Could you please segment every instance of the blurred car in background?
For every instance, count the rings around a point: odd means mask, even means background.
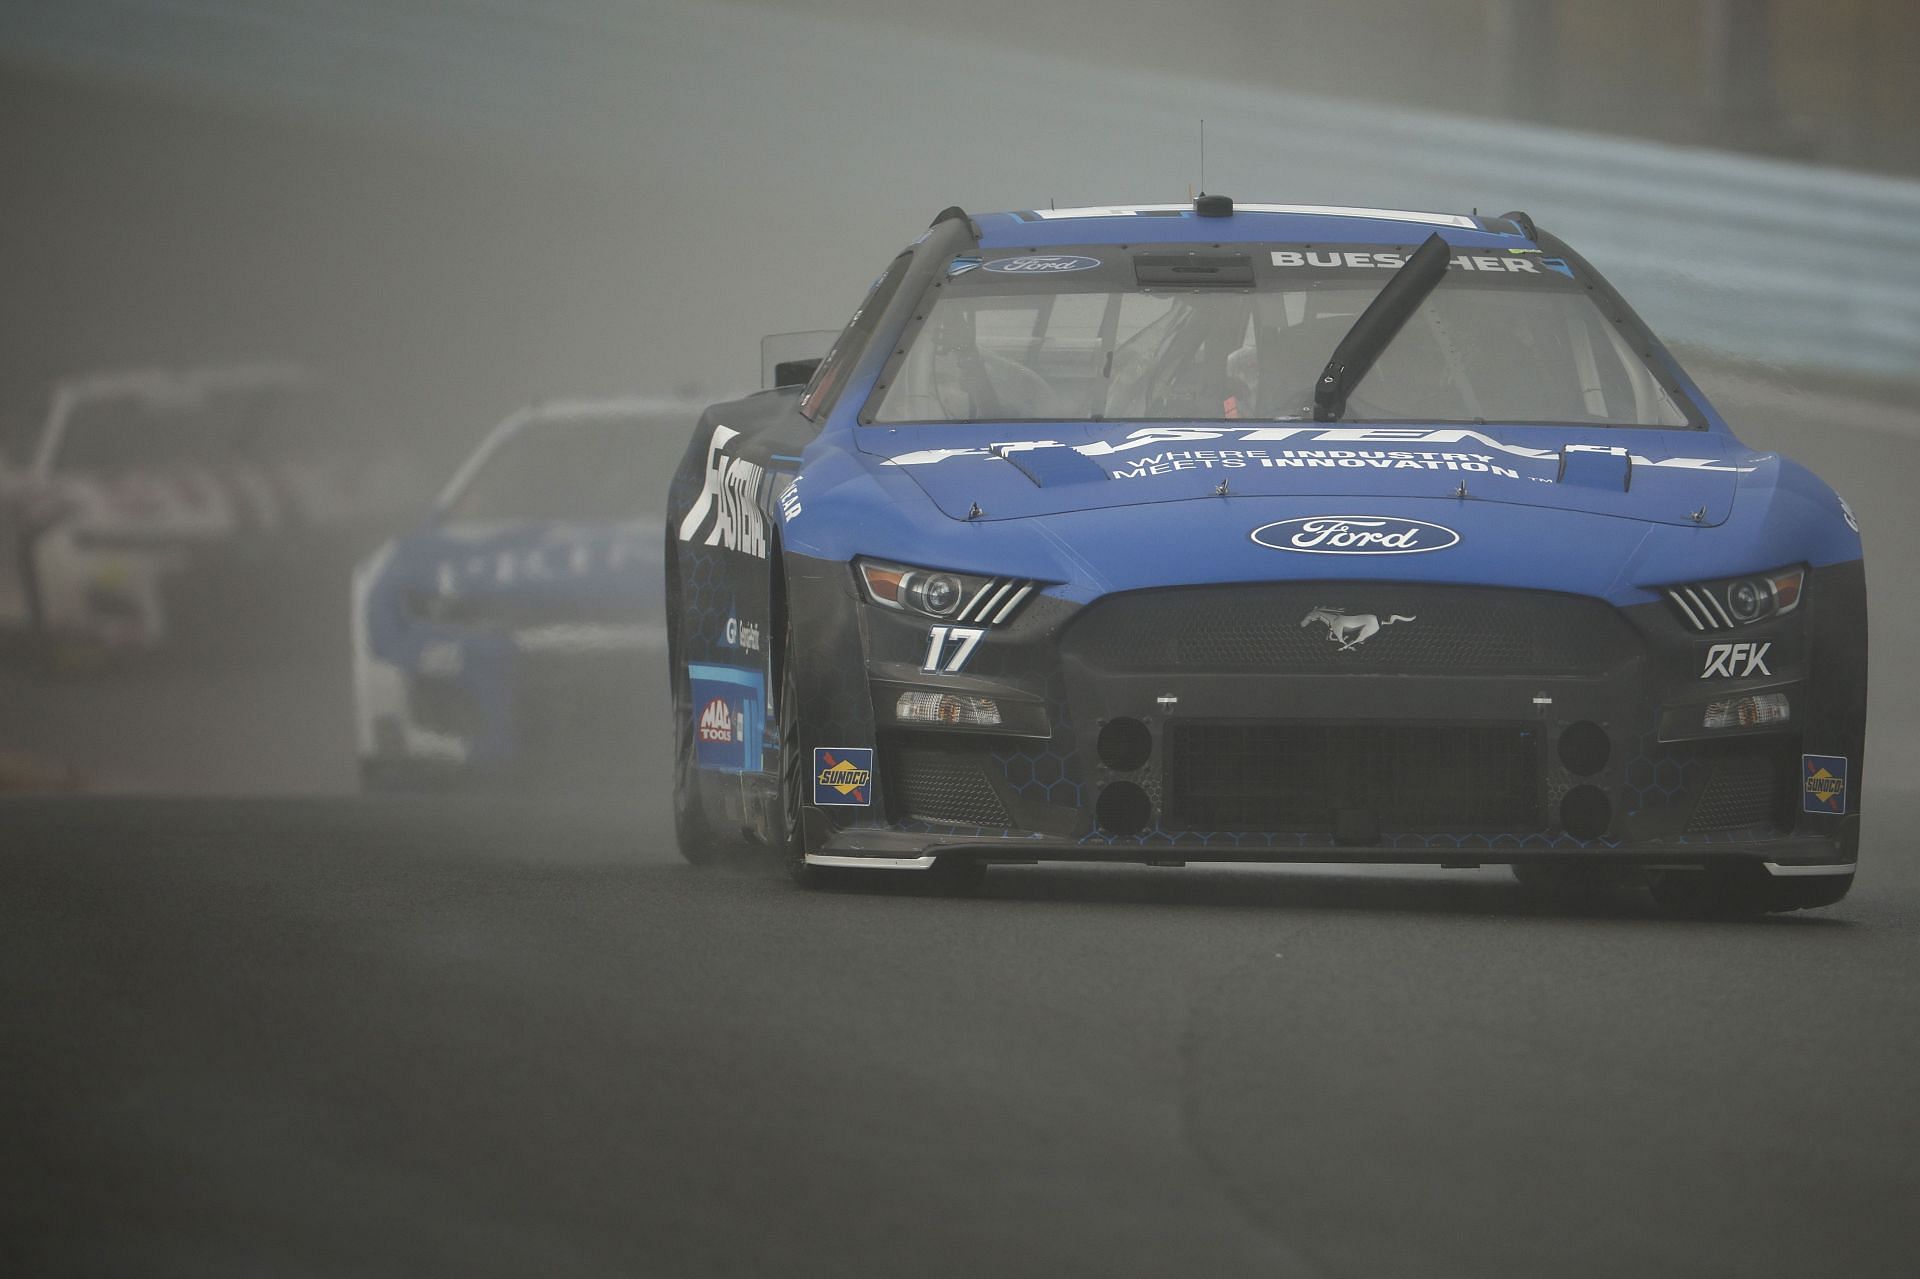
[[[17,433],[12,453],[0,466],[0,634],[28,646],[64,655],[156,650],[225,651],[213,640],[250,633],[250,623],[273,621],[286,597],[311,587],[315,574],[342,575],[350,562],[352,529],[377,519],[382,490],[341,448],[331,398],[310,371],[286,363],[245,363],[172,370],[150,369],[95,373],[56,384],[40,425]]]
[[[628,398],[550,403],[514,414],[492,431],[455,476],[423,525],[381,547],[353,575],[352,622],[357,739],[363,788],[376,791],[509,781],[556,789],[590,789],[636,779],[652,724],[643,709],[664,649],[660,517],[648,510],[699,409],[667,399]]]

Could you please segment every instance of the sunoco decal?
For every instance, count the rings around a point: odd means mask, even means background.
[[[982,269],[988,272],[1000,274],[1056,274],[1086,270],[1100,267],[1100,259],[1069,255],[1031,255],[1020,257],[1006,258],[985,262]]]
[[[816,806],[870,806],[873,762],[873,748],[841,748],[819,747],[813,752],[814,802]]]
[[[1843,814],[1847,811],[1847,798],[1849,763],[1847,758],[1818,755],[1803,755],[1803,810],[1810,813]]]
[[[1409,554],[1443,550],[1460,543],[1460,534],[1442,525],[1395,517],[1363,516],[1314,516],[1277,521],[1254,529],[1250,539],[1272,549],[1313,554]]]

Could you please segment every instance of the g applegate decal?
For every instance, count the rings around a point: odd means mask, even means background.
[[[1401,518],[1360,515],[1302,517],[1279,521],[1258,527],[1250,535],[1254,542],[1272,549],[1311,554],[1411,554],[1443,550],[1458,544],[1462,538],[1454,530],[1437,524]]]

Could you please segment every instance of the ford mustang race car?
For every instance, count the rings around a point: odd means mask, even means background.
[[[679,841],[695,862],[755,843],[776,850],[804,881],[881,869],[976,880],[987,864],[1067,860],[1512,864],[1523,879],[1560,886],[1625,875],[1677,907],[1746,912],[1828,905],[1850,888],[1859,840],[1867,616],[1860,535],[1845,503],[1800,465],[1743,446],[1674,359],[1589,262],[1527,218],[1234,203],[1205,195],[1190,204],[968,214],[952,208],[888,264],[809,382],[709,408],[672,483],[665,539]]]
[[[657,667],[663,642],[658,515],[649,511],[648,478],[672,462],[650,456],[694,419],[698,409],[668,401],[619,399],[552,403],[515,414],[496,428],[458,472],[422,527],[381,547],[355,574],[353,592],[355,705],[362,786],[373,791],[512,784],[567,790],[634,789],[642,775],[653,721],[645,715],[646,672]]]

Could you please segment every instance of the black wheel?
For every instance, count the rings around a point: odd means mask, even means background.
[[[987,876],[987,864],[977,858],[949,856],[937,857],[934,867],[927,873],[929,886],[936,891],[960,895],[972,895],[983,889]]]
[[[671,712],[675,717],[673,812],[675,835],[678,848],[685,860],[694,865],[716,865],[738,859],[743,852],[743,841],[727,839],[713,831],[704,809],[697,763],[697,748],[690,685],[678,662],[672,662],[672,685]]]
[[[1844,898],[1852,887],[1854,875],[1773,876],[1757,863],[1744,866],[1658,873],[1648,885],[1656,904],[1669,913],[1690,918],[1731,919],[1831,906]]]
[[[691,688],[680,655],[677,639],[678,618],[677,559],[670,529],[665,550],[668,627],[668,661],[671,691],[669,705],[673,720],[674,765],[673,816],[677,846],[685,861],[695,865],[716,865],[735,858],[741,853],[740,841],[729,841],[715,832],[706,818],[697,761],[697,750]]]
[[[807,862],[803,805],[812,785],[811,768],[812,753],[803,726],[791,616],[784,621],[780,647],[776,655],[779,669],[777,710],[781,750],[780,781],[781,828],[776,852],[796,884],[808,888],[849,887],[860,884],[879,885],[893,879],[895,887],[910,887],[897,881],[901,875],[918,882],[916,886],[938,892],[969,893],[977,891],[985,880],[986,867],[976,859],[941,857],[929,871],[861,870],[813,865]]]
[[[849,873],[809,864],[806,859],[803,805],[811,783],[811,752],[807,749],[801,721],[793,629],[789,610],[783,608],[782,629],[776,657],[779,669],[777,713],[780,745],[780,805],[781,827],[775,852],[795,883],[803,887],[818,888],[846,883]]]

